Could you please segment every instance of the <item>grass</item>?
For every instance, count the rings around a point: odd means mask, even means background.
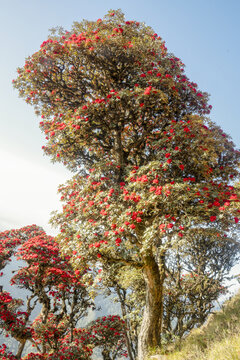
[[[206,323],[202,327],[195,329],[182,341],[181,350],[175,349],[165,355],[160,356],[164,360],[236,360],[240,360],[240,292],[224,304],[221,310],[211,315]]]

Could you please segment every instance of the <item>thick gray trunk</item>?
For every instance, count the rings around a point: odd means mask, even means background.
[[[158,265],[153,258],[147,258],[147,264],[144,269],[144,276],[146,284],[146,305],[144,311],[142,323],[138,341],[138,360],[145,360],[148,352],[149,348],[154,348],[160,345],[162,323],[163,307],[163,292],[164,270],[159,269]]]

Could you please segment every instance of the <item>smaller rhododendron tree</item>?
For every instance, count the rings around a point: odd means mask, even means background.
[[[60,346],[60,341],[69,331],[72,333],[78,321],[86,315],[89,307],[93,305],[81,280],[82,273],[75,273],[68,261],[68,257],[61,257],[58,246],[53,237],[42,234],[43,235],[31,238],[23,244],[18,250],[16,254],[20,260],[24,260],[28,265],[21,268],[16,275],[13,276],[12,283],[31,292],[31,302],[38,301],[42,307],[39,317],[32,323],[33,338],[36,346],[41,348],[43,353],[52,351],[57,352]],[[29,307],[31,306],[29,301]]]
[[[69,256],[61,257],[58,245],[53,238],[45,235],[36,237],[30,239],[21,246],[16,254],[20,260],[24,260],[28,265],[20,270],[12,279],[12,283],[16,284],[20,287],[26,288],[38,296],[39,300],[43,305],[42,314],[47,316],[50,311],[51,303],[55,311],[60,310],[65,314],[66,310],[66,306],[71,305],[74,316],[79,315],[74,321],[77,322],[81,316],[84,316],[87,308],[90,303],[86,290],[82,283],[81,276],[85,271],[75,273],[68,261]],[[81,306],[78,302],[78,299],[82,298]]]
[[[16,355],[19,360],[27,340],[31,341],[38,352],[42,353],[51,352],[57,352],[61,345],[61,340],[68,333],[72,334],[73,330],[76,326],[79,320],[87,314],[87,310],[94,305],[81,281],[82,272],[75,273],[68,261],[67,257],[60,257],[59,248],[53,237],[48,236],[41,228],[27,227],[22,229],[11,232],[4,232],[3,237],[8,239],[2,244],[3,264],[10,259],[9,244],[11,245],[10,252],[15,254],[18,260],[24,260],[27,265],[21,267],[16,273],[11,280],[11,284],[30,291],[30,296],[27,297],[26,303],[22,300],[12,298],[10,294],[3,291],[0,295],[0,325],[6,334],[6,337],[10,335],[19,342],[19,349]],[[35,321],[31,321],[30,317],[37,304],[41,304],[41,312],[39,316]],[[20,306],[25,307],[25,311],[21,311]],[[15,248],[21,244],[14,253],[14,246]],[[8,248],[5,252],[4,245]],[[13,234],[14,240],[10,239]]]
[[[78,323],[94,306],[83,283],[82,276],[87,274],[88,269],[74,271],[69,261],[69,256],[60,256],[59,246],[51,236],[47,236],[43,230],[29,232],[23,237],[24,231],[28,227],[21,229],[21,238],[14,241],[15,246],[20,245],[14,253],[18,260],[23,260],[26,265],[21,267],[11,279],[11,284],[31,292],[25,302],[19,299],[13,299],[11,295],[3,290],[0,294],[0,327],[7,337],[10,336],[19,342],[19,347],[16,355],[10,355],[12,359],[43,360],[62,360],[73,359],[84,360],[91,359],[93,348],[100,348],[104,359],[112,360],[126,356],[126,350],[123,323],[119,316],[111,316],[104,318],[100,318],[90,324],[86,329],[78,327]],[[31,342],[36,351],[22,358],[22,354],[27,341]],[[35,320],[31,320],[31,315],[37,304],[41,304],[41,311]],[[4,344],[1,350],[3,354],[8,354]],[[6,259],[11,259],[8,254]],[[23,312],[20,308],[25,308]]]
[[[121,319],[119,315],[109,315],[97,319],[90,323],[87,328],[91,335],[91,342],[94,346],[100,350],[103,360],[112,360],[129,357],[128,356],[126,345],[125,330],[124,325],[125,321]]]

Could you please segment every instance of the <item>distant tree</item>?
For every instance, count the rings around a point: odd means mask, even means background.
[[[206,117],[210,110],[207,94],[199,90],[197,84],[190,81],[184,73],[184,66],[180,59],[169,53],[162,39],[149,27],[135,21],[126,21],[121,11],[110,11],[104,20],[75,22],[71,31],[65,32],[62,28],[53,30],[48,39],[42,44],[40,49],[27,59],[24,67],[18,69],[19,74],[14,83],[21,97],[34,106],[41,119],[40,126],[46,137],[45,153],[55,161],[60,161],[77,173],[66,185],[60,188],[64,210],[53,217],[52,222],[61,228],[58,240],[62,253],[70,256],[75,269],[91,266],[96,269],[99,264],[117,263],[142,270],[146,292],[145,308],[138,340],[138,359],[143,360],[149,347],[160,346],[162,327],[164,295],[164,283],[166,279],[169,252],[173,248],[183,248],[192,244],[195,228],[204,235],[210,228],[217,235],[220,231],[226,235],[226,242],[236,237],[239,211],[238,207],[239,191],[233,185],[239,178],[239,154],[227,135]],[[92,271],[84,277],[91,285],[96,272]]]
[[[181,338],[188,333],[191,329],[204,323],[207,317],[212,311],[219,297],[227,291],[226,281],[229,280],[229,272],[232,267],[239,259],[239,242],[230,239],[226,240],[225,236],[220,231],[216,237],[216,232],[211,229],[203,233],[201,229],[193,229],[192,236],[190,231],[189,234],[191,240],[184,248],[182,253],[179,249],[173,250],[169,258],[167,278],[165,283],[164,306],[164,310],[163,333],[168,340],[175,337]]]

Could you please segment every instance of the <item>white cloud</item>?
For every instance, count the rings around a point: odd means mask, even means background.
[[[56,165],[52,165],[46,158],[46,166],[43,160],[40,165],[38,161],[34,162],[32,157],[29,159],[24,158],[19,155],[0,150],[1,167],[0,186],[0,230],[22,227],[27,225],[36,224],[43,227],[50,235],[55,233],[48,223],[51,211],[60,209],[59,195],[57,193],[58,186],[66,181],[71,175],[70,173]]]

